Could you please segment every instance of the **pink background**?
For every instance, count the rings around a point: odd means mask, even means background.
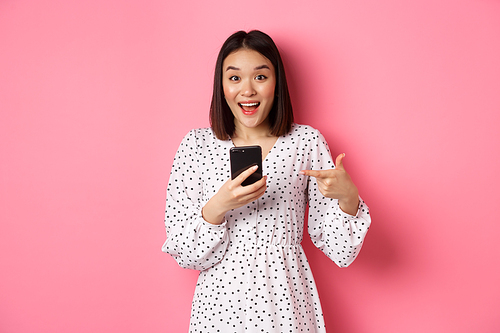
[[[500,224],[499,220],[500,118],[500,0],[260,1],[70,1],[56,0],[34,1],[2,0],[0,6],[0,332],[186,332],[197,272],[180,269],[173,259],[159,251],[165,238],[163,222],[165,191],[172,160],[180,140],[190,128],[207,126],[214,62],[222,42],[235,30],[258,28],[270,34],[278,44],[286,64],[297,121],[321,129],[335,154],[346,152],[345,165],[372,209],[373,223],[360,256],[350,268],[340,270],[305,239],[304,244],[318,283],[329,332],[500,332]]]

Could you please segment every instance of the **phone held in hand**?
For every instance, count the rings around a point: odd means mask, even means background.
[[[262,178],[262,150],[260,146],[256,145],[254,146],[250,146],[232,147],[230,150],[231,172],[231,178],[234,179],[240,174],[244,171],[253,166],[257,165],[258,169],[246,179],[243,181],[242,186],[246,186],[254,183]]]

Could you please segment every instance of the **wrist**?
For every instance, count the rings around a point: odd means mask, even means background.
[[[349,196],[341,199],[339,199],[339,206],[342,211],[348,214],[355,216],[357,213],[359,205],[359,195],[356,187],[356,190],[352,192]]]
[[[213,205],[213,202],[211,198],[205,205],[202,209],[202,211],[201,211],[203,219],[207,222],[215,225],[219,225],[223,222],[226,211],[222,211],[217,209],[218,205]]]

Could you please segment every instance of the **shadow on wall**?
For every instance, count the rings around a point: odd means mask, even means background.
[[[387,214],[379,213],[380,207],[376,205],[370,205],[371,211],[375,211],[375,216],[372,216],[373,221],[360,254],[353,264],[347,268],[340,268],[314,246],[307,233],[304,233],[304,239],[302,243],[315,278],[323,309],[325,322],[329,332],[338,332],[349,333],[362,332],[363,328],[345,318],[355,318],[356,304],[360,302],[377,303],[374,299],[378,297],[372,293],[371,285],[382,284],[390,287],[391,283],[407,273],[408,260],[403,260],[403,255],[398,248],[397,241],[393,238],[388,226],[398,222],[398,218]],[[375,289],[380,290],[380,286]]]
[[[351,145],[348,138],[344,138],[333,128],[328,128],[329,124],[335,123],[335,121],[324,117],[335,114],[337,108],[335,103],[338,87],[342,85],[341,78],[336,75],[335,54],[328,54],[325,58],[325,52],[331,53],[329,49],[318,43],[316,39],[306,38],[306,36],[291,38],[289,32],[278,37],[276,41],[284,63],[295,116],[297,122],[311,125],[320,124],[318,128],[322,133],[330,146],[333,160],[341,151],[335,151],[336,146],[342,149]],[[391,236],[390,226],[395,225],[401,221],[394,211],[387,207],[393,207],[384,200],[377,183],[374,179],[369,178],[367,184],[360,183],[361,195],[366,200],[371,211],[375,213],[374,222],[368,234],[361,256],[354,265],[365,266],[377,274],[388,274],[394,270],[399,270],[402,264],[400,258],[400,252],[397,248],[397,243]],[[367,165],[356,165],[355,158],[348,167],[349,171],[354,176],[368,173]],[[307,235],[304,235],[304,248],[313,246]],[[311,106],[331,106],[328,110],[311,110]],[[319,252],[310,251],[312,256],[317,256]],[[324,58],[332,60],[326,64]]]
[[[314,246],[306,231],[302,243],[315,278],[323,309],[325,322],[329,332],[355,333],[364,331],[365,326],[348,319],[356,317],[356,305],[361,302],[378,303],[377,291],[392,287],[394,283],[406,283],[400,277],[415,273],[411,268],[412,264],[411,254],[405,254],[400,239],[402,231],[395,233],[392,229],[403,221],[403,212],[391,209],[395,205],[388,202],[388,197],[382,194],[376,180],[367,175],[366,164],[357,165],[355,156],[351,161],[350,170],[354,180],[357,173],[367,179],[359,183],[362,197],[366,200],[372,214],[372,224],[359,257],[348,269],[341,269]],[[310,39],[300,38],[300,48],[297,47],[297,40],[288,39],[288,35],[283,35],[277,41],[285,66],[296,122],[312,125],[320,130],[332,149],[332,156],[334,160],[339,152],[334,149],[355,149],[350,141],[329,125],[335,124],[335,119],[332,118],[341,106],[337,105],[338,95],[342,84],[341,77],[335,75],[336,69],[335,54],[326,57],[332,61],[325,63],[325,48]]]
[[[335,124],[335,120],[324,117],[334,115],[338,108],[336,101],[343,79],[336,74],[336,55],[332,53],[332,48],[326,48],[316,40],[303,35],[296,36],[288,32],[277,37],[276,41],[284,63],[295,116],[297,122],[311,125],[320,124],[318,128],[322,133],[330,146],[333,160],[341,152],[334,149],[345,149],[351,146],[349,139],[343,137],[333,128],[329,128],[329,124]],[[400,270],[402,263],[400,249],[397,248],[397,241],[390,236],[394,234],[389,228],[402,222],[397,214],[401,213],[389,208],[394,206],[388,203],[380,191],[379,186],[375,179],[371,179],[375,175],[365,176],[368,171],[366,163],[358,166],[354,158],[347,167],[355,180],[357,179],[356,174],[362,175],[368,183],[360,182],[361,196],[366,200],[371,212],[375,212],[374,222],[368,234],[362,253],[354,265],[359,265],[371,270],[376,274],[388,274],[395,270]],[[304,235],[304,248],[313,246],[308,235]],[[328,110],[316,109],[311,110],[311,106],[325,106],[329,106]],[[318,256],[319,252],[309,251],[314,256]],[[324,58],[332,60],[325,62]]]

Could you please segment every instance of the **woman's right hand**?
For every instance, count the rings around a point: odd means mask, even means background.
[[[209,223],[218,225],[222,223],[224,216],[229,210],[241,207],[256,200],[264,194],[267,188],[266,183],[266,176],[263,177],[258,181],[252,184],[245,186],[241,185],[244,180],[257,170],[258,166],[253,166],[244,171],[233,180],[229,179],[207,203],[202,210],[202,216]]]

